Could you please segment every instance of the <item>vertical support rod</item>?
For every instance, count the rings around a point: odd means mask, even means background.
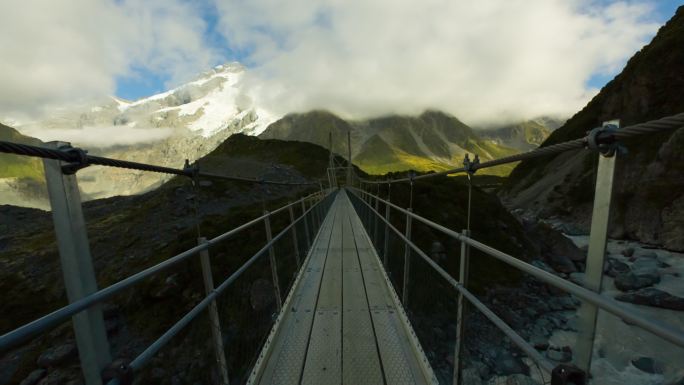
[[[351,133],[350,129],[347,133],[348,150],[347,179],[347,186],[351,186],[352,182],[352,159],[351,138]]]
[[[69,163],[46,159],[43,161],[53,220],[67,296],[70,304],[97,291],[97,285],[86,228],[76,176],[63,174],[62,166]],[[83,374],[86,385],[102,385],[101,371],[111,362],[111,358],[101,305],[97,304],[75,315],[72,319]],[[51,142],[47,144],[49,148],[57,149],[70,148],[69,142]]]
[[[297,229],[296,225],[292,225],[293,243],[296,260],[298,269],[301,265],[300,253],[299,249]],[[295,220],[293,205],[290,205],[288,209],[291,222],[292,223],[294,224]]]
[[[227,362],[225,356],[225,352],[223,344],[222,335],[216,301],[212,300],[207,309],[210,317],[210,324],[217,365],[221,376],[222,385],[229,385],[229,380]],[[208,249],[200,251],[200,258],[205,291],[207,296],[215,290],[213,279],[210,258]],[[206,238],[200,237],[197,244],[203,244],[207,242]]]
[[[306,215],[306,204],[304,199],[302,199],[301,202],[301,206],[304,224],[305,230],[305,236],[307,248],[307,250],[311,247],[311,243],[310,239],[309,230],[308,218]]]
[[[278,312],[282,309],[282,300],[280,291],[275,252],[273,245],[269,246],[269,257],[272,274],[272,279],[274,287],[275,295],[277,303],[277,308]],[[270,243],[272,239],[272,235],[270,221],[270,216],[268,211],[264,209],[264,215],[267,215],[264,219],[267,241]]]
[[[383,253],[383,259],[386,270],[388,267],[388,263],[389,241],[389,231],[390,209],[390,205],[387,204],[385,207],[385,233]]]
[[[458,302],[456,336],[454,359],[453,384],[456,385],[461,385],[460,376],[462,360],[460,356],[464,345],[465,327],[465,310],[464,308],[466,304],[463,296],[459,291],[458,298]],[[468,287],[469,253],[469,247],[462,239],[461,244],[461,250],[459,274],[459,282],[464,288]],[[466,229],[462,231],[462,235],[465,237],[470,237],[470,231]]]
[[[585,273],[585,287],[597,293],[601,292],[606,246],[615,169],[617,153],[609,157],[600,154],[596,177],[595,193],[588,250]],[[577,350],[575,364],[589,376],[591,365],[598,309],[595,305],[583,302],[578,314],[578,324]],[[603,123],[604,125],[610,123],[615,125],[615,121]]]
[[[403,304],[406,308],[408,304],[408,287],[410,276],[410,248],[408,244],[405,244],[404,264],[403,288],[402,292]],[[412,217],[407,214],[406,217],[405,236],[410,242],[411,238]],[[412,208],[406,209],[410,212],[413,212]]]
[[[374,207],[375,213],[373,213],[374,225],[373,229],[374,245],[377,251],[378,245],[378,228],[379,222],[378,224],[379,218],[378,219],[379,209],[379,198],[376,198]]]

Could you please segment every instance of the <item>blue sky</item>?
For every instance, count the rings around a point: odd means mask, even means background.
[[[653,3],[656,5],[653,16],[654,20],[661,24],[665,24],[674,14],[676,10],[683,3],[673,0],[664,0]],[[599,89],[615,77],[620,71],[613,73],[604,73],[606,74],[599,73],[595,74],[588,80],[588,84],[590,87]]]
[[[122,98],[132,100],[162,92],[167,90],[170,79],[168,75],[156,73],[146,68],[134,68],[133,76],[117,77],[116,82],[116,95]],[[229,43],[219,30],[218,21],[218,13],[215,7],[204,3],[201,14],[207,25],[204,35],[205,43],[218,51],[219,57],[214,61],[214,65],[230,61],[238,61],[249,66],[248,58],[250,52],[231,49]],[[654,1],[655,9],[651,19],[663,25],[675,12],[680,3],[674,0]],[[613,78],[619,71],[593,74],[586,84],[592,88],[600,88]],[[610,1],[598,0],[602,3],[610,3]]]

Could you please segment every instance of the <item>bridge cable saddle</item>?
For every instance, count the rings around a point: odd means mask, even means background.
[[[605,157],[612,157],[618,152],[621,154],[627,153],[627,149],[618,142],[615,138],[614,133],[618,131],[618,126],[613,124],[607,124],[603,126],[595,128],[587,132],[586,141],[587,148],[598,152]]]
[[[65,165],[61,167],[63,174],[72,175],[76,173],[77,171],[90,165],[88,160],[87,151],[80,148],[75,148],[67,145],[60,147],[60,150],[72,156],[74,160]]]
[[[474,155],[474,159],[471,161],[469,157],[469,154],[466,153],[463,162],[464,168],[466,172],[470,175],[473,175],[477,170],[476,165],[477,167],[480,163],[479,155],[477,154]]]

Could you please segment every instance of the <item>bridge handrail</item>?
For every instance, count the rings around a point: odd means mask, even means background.
[[[461,293],[491,321],[498,327],[522,350],[545,370],[549,372],[553,370],[554,366],[550,361],[545,358],[523,339],[519,334],[509,327],[506,323],[490,310],[466,288],[433,260],[423,251],[387,220],[384,216],[379,213],[367,202],[362,199],[360,200],[377,216],[384,222],[386,226],[390,229],[406,244],[412,249],[453,287]],[[355,189],[357,192],[362,190]]]
[[[449,236],[467,244],[491,256],[562,290],[570,293],[620,318],[670,342],[684,348],[684,332],[664,323],[649,319],[630,310],[615,300],[594,292],[576,284],[559,277],[498,250],[477,241],[413,213],[377,196],[356,188],[351,188],[352,190],[369,196],[424,224]],[[374,214],[386,222],[384,216],[380,214],[366,202],[362,200],[371,209]],[[402,235],[402,240],[415,249],[415,245]],[[435,267],[435,263],[430,266]]]
[[[130,276],[109,286],[69,304],[46,315],[0,336],[0,353],[13,348],[30,338],[40,333],[57,326],[75,314],[104,301],[125,289],[138,283],[142,280],[169,268],[210,247],[239,233],[244,230],[261,222],[270,217],[304,201],[314,198],[322,193],[316,192],[295,201],[247,222],[190,249],[176,255],[166,260]],[[230,282],[239,276],[232,277],[237,273],[241,273],[255,261],[257,257],[282,237],[284,233],[301,220],[323,200],[319,200],[316,204],[312,206],[271,240],[256,255],[252,257],[229,278]],[[329,195],[331,191],[327,191],[324,198]],[[202,300],[196,307],[204,303]],[[219,292],[219,287],[214,290]],[[185,324],[191,320],[193,315]]]

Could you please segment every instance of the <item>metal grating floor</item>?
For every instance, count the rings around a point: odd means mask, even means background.
[[[344,191],[340,191],[327,216],[295,285],[249,380],[249,384],[276,384],[280,385],[309,384],[315,385],[434,384],[436,380],[402,310],[397,297],[390,285],[361,222]]]

